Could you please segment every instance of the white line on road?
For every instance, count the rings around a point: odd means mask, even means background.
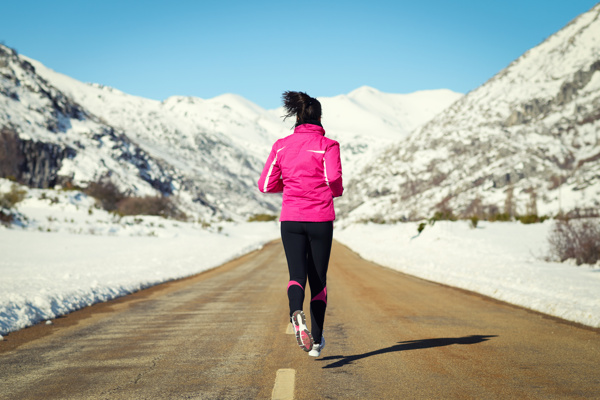
[[[275,384],[272,393],[272,400],[293,400],[294,393],[295,379],[295,369],[279,369],[276,374]]]

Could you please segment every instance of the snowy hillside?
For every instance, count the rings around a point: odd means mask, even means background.
[[[254,214],[275,214],[279,208],[280,196],[260,194],[255,185],[271,145],[276,139],[291,134],[293,121],[281,121],[281,109],[268,111],[236,95],[227,94],[206,100],[200,98],[173,96],[161,102],[130,95],[113,88],[84,83],[49,69],[37,61],[18,54],[10,48],[0,45],[0,139],[6,152],[0,165],[0,176],[11,177],[32,187],[44,188],[65,185],[85,188],[94,183],[111,183],[128,196],[167,196],[175,201],[178,208],[193,219],[207,220],[232,218],[241,221]],[[406,136],[412,129],[423,124],[462,95],[447,90],[427,91],[403,95],[382,93],[364,86],[347,95],[321,99],[324,107],[324,123],[328,135],[341,141],[346,180],[376,150]]]
[[[172,191],[171,180],[161,164],[151,158],[128,139],[61,92],[37,74],[31,64],[6,47],[0,45],[0,108],[1,170],[2,176],[11,176],[30,186],[44,188],[67,182],[93,181],[106,174],[111,174],[115,183],[124,185],[126,181],[134,193],[142,195],[159,190],[167,194]]]
[[[161,102],[127,94],[110,87],[84,83],[54,71],[35,60],[24,57],[35,67],[37,73],[88,110],[93,110],[94,114],[142,142],[150,148],[164,146],[163,151],[172,151],[173,144],[185,149],[187,144],[194,145],[194,141],[206,136],[208,141],[220,141],[246,150],[253,155],[263,155],[264,146],[285,133],[279,118],[270,115],[263,109],[238,95],[226,94],[208,100],[192,97],[173,96]]]
[[[465,216],[503,213],[516,214],[554,214],[575,209],[598,208],[600,200],[600,6],[599,4],[536,47],[527,52],[479,88],[469,93],[415,132],[406,140],[387,148],[349,184],[347,193],[338,205],[351,220],[371,220],[389,221],[430,217],[436,211],[448,211]]]
[[[267,113],[248,101],[232,95],[226,95],[210,100],[174,97],[162,102],[132,96],[111,88],[85,84],[50,70],[37,62],[22,56],[18,57],[5,48],[7,75],[15,75],[12,87],[5,78],[3,84],[4,90],[18,95],[14,98],[8,96],[2,98],[3,119],[0,126],[9,126],[20,139],[29,138],[34,142],[53,143],[69,151],[70,159],[55,160],[58,183],[68,179],[73,185],[85,187],[91,182],[109,179],[122,190],[137,195],[163,194],[176,198],[180,208],[189,215],[196,215],[203,219],[220,218],[239,218],[247,215],[267,212],[274,213],[278,206],[279,198],[262,196],[253,188],[263,162],[259,152],[277,136],[278,129],[282,129],[280,122],[270,120]],[[78,116],[69,115],[54,106],[55,102],[44,98],[46,92],[55,93],[81,112]],[[57,115],[55,125],[62,124],[53,132],[44,121],[51,119]],[[137,172],[140,164],[150,164],[150,172]],[[125,146],[131,154],[115,151],[118,146]],[[162,185],[155,184],[153,175],[161,178]],[[37,116],[37,120],[31,123],[32,116]],[[24,70],[23,65],[31,66]],[[39,155],[31,154],[32,159]]]
[[[364,258],[410,275],[464,289],[550,315],[596,328],[600,328],[600,262],[593,266],[577,267],[572,263],[562,263],[544,260],[550,253],[546,239],[555,223],[549,220],[539,224],[522,224],[518,222],[481,222],[475,230],[468,222],[457,222],[441,221],[432,226],[428,225],[422,233],[418,235],[418,223],[379,224],[354,224],[336,232],[336,239],[348,246]]]

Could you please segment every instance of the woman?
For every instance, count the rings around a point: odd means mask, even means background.
[[[281,224],[281,235],[288,265],[290,279],[287,288],[291,319],[299,346],[311,356],[318,357],[325,344],[322,333],[327,302],[326,278],[332,242],[334,214],[333,198],[342,195],[343,190],[339,143],[324,136],[325,132],[321,124],[321,105],[319,101],[302,92],[292,92],[288,91],[283,93],[283,100],[286,113],[284,119],[295,116],[296,122],[293,134],[275,141],[258,183],[259,189],[263,192],[283,192],[283,200],[280,218]],[[307,328],[303,306],[307,277],[311,291],[310,313],[312,334]]]

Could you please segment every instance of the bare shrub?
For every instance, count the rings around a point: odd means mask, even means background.
[[[265,214],[256,214],[254,215],[253,215],[248,218],[248,222],[264,222],[273,221],[277,219],[277,215]]]
[[[0,224],[7,226],[9,226],[14,223],[18,223],[22,221],[24,217],[19,213],[12,210],[16,204],[20,202],[25,199],[27,193],[26,190],[20,189],[17,184],[12,184],[10,191],[6,193],[0,193]]]
[[[6,212],[2,210],[0,210],[0,224],[7,226],[9,226],[14,221],[14,217],[12,213],[10,212]]]
[[[18,203],[22,201],[25,197],[27,192],[21,189],[15,184],[13,184],[10,191],[6,193],[0,195],[0,208],[5,208],[10,209],[14,207]]]
[[[516,217],[516,220],[520,221],[523,224],[528,224],[539,223],[543,222],[550,217],[546,216],[539,216],[536,214],[528,214],[526,215],[521,215]]]
[[[435,212],[433,216],[429,219],[429,224],[434,225],[436,221],[443,221],[441,220],[450,221],[455,221],[458,219],[451,210],[447,208],[443,208]]]
[[[152,215],[181,220],[187,220],[187,215],[179,210],[171,198],[163,196],[155,196],[135,197],[129,196],[122,192],[110,181],[91,182],[85,190],[86,194],[96,199],[103,209],[110,212],[114,212],[121,216],[140,215]],[[92,209],[87,212],[92,214]]]
[[[491,222],[504,222],[511,221],[512,219],[511,215],[510,215],[506,213],[495,213],[497,214],[489,215],[487,219],[487,220]]]
[[[548,237],[548,241],[551,247],[550,250],[551,254],[560,260],[561,262],[570,259],[575,259],[577,265],[586,264],[594,264],[600,259],[600,229],[598,220],[594,219],[580,219],[578,220],[557,220],[551,230]]]
[[[479,217],[475,215],[473,217],[472,215],[469,219],[471,223],[471,227],[473,228],[477,228],[479,220]]]
[[[163,196],[147,196],[143,197],[127,197],[119,201],[117,205],[117,213],[121,215],[152,215],[178,219],[185,219],[185,217],[177,208],[173,203],[170,198]]]
[[[113,211],[117,210],[117,204],[126,197],[111,181],[104,181],[102,182],[91,182],[85,190],[86,194],[96,199],[106,211]]]

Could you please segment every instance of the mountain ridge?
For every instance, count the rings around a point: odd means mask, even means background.
[[[17,161],[5,168],[0,165],[0,176],[12,176],[33,187],[49,187],[66,185],[84,188],[95,182],[111,182],[122,192],[134,196],[166,195],[176,200],[181,211],[204,221],[214,219],[244,219],[255,214],[276,214],[282,197],[275,195],[264,196],[256,188],[256,183],[271,145],[276,139],[291,134],[293,122],[281,120],[281,109],[266,110],[236,94],[224,94],[208,99],[186,96],[172,96],[161,101],[130,95],[115,88],[93,83],[84,83],[48,68],[38,61],[21,55],[3,46],[0,50],[0,89],[3,95],[0,99],[0,126],[4,131],[0,145],[13,141],[19,159],[25,159],[30,166],[41,160],[52,167],[44,181],[26,180],[17,171],[25,167]],[[363,112],[361,121],[340,109],[336,99],[320,98],[324,104],[324,122],[328,135],[339,139],[343,146],[356,146],[357,152],[343,152],[345,177],[352,176],[352,167],[369,158],[369,152],[389,142],[391,136],[404,136],[408,132],[396,129],[401,122],[395,120],[388,126],[375,132],[340,128],[340,121],[349,123],[351,129],[358,123],[386,126],[385,115]],[[398,109],[411,102],[411,95],[386,94],[371,88],[360,88],[352,93],[354,106],[364,110],[374,106],[360,97],[360,91],[388,99],[403,98],[404,102],[389,109],[402,117]],[[437,109],[421,111],[411,124],[423,122],[461,94],[443,91],[445,99],[435,101]],[[414,109],[436,98],[436,91],[431,91]],[[44,154],[36,153],[35,146],[46,149]],[[23,145],[27,141],[44,145]],[[34,167],[28,167],[32,175],[36,174]],[[337,108],[339,117],[332,113]]]
[[[515,60],[481,86],[470,92],[412,133],[404,143],[391,145],[371,163],[382,168],[366,167],[349,185],[349,196],[340,201],[341,215],[354,220],[370,220],[387,221],[428,218],[437,212],[450,212],[458,216],[488,217],[495,214],[506,213],[511,215],[535,213],[553,215],[578,208],[598,208],[600,166],[594,162],[600,158],[598,133],[600,113],[600,5],[597,5]]]

